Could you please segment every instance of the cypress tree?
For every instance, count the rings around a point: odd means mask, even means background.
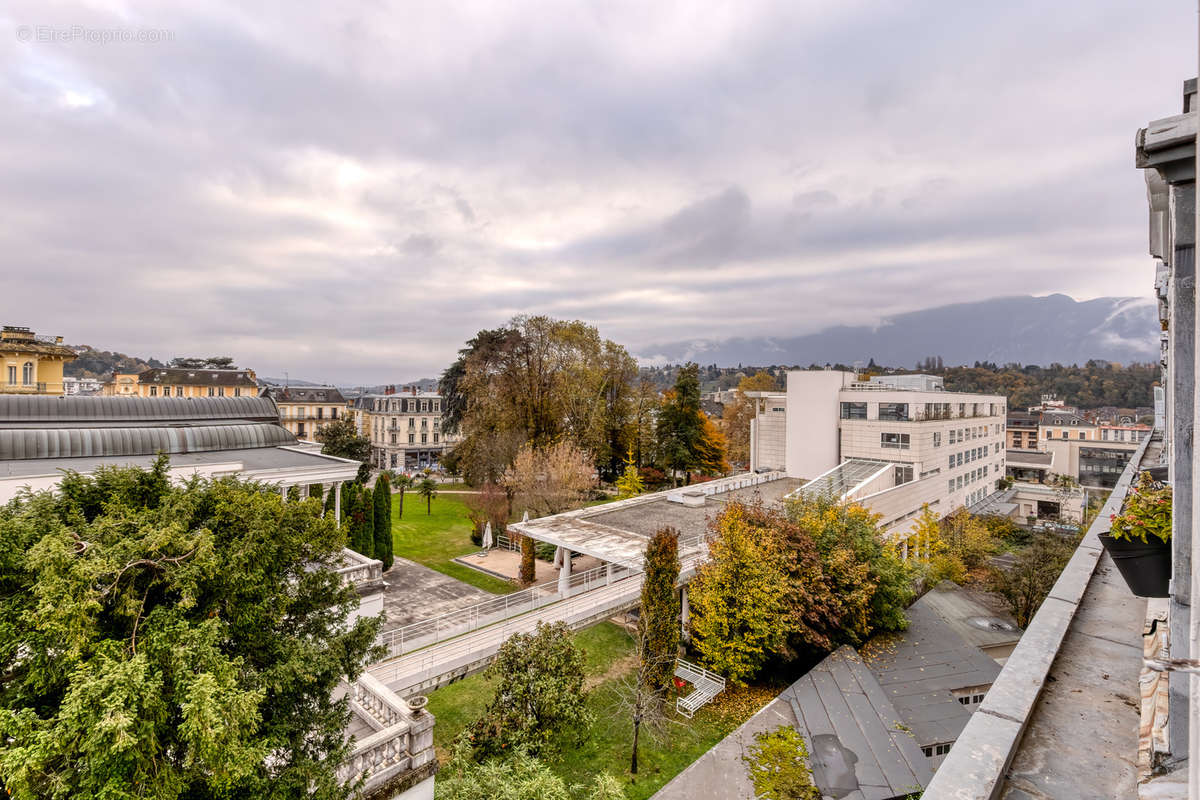
[[[335,509],[335,503],[337,491],[337,484],[331,486],[329,493],[326,496],[324,506],[324,512],[326,517],[332,517]]]
[[[374,504],[374,557],[383,562],[383,570],[389,570],[393,563],[391,525],[391,498],[390,483],[386,474],[381,474],[377,479],[375,487],[373,500]]]
[[[519,575],[521,582],[527,585],[534,583],[536,577],[535,562],[535,545],[534,540],[527,536],[521,536],[521,560],[520,564]]]
[[[681,636],[679,624],[680,604],[676,586],[680,570],[678,555],[678,533],[674,528],[664,527],[657,531],[647,545],[644,560],[644,578],[641,595],[641,607],[638,624],[643,666],[642,674],[646,689],[654,693],[661,699],[666,697],[670,687]]]

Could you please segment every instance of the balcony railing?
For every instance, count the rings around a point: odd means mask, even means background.
[[[349,757],[338,767],[337,775],[344,784],[363,780],[362,793],[363,797],[402,773],[417,770],[434,760],[432,735],[434,718],[426,712],[414,712],[409,705],[369,673],[363,673],[352,685],[342,687],[348,697],[352,712],[376,731],[358,740]]]

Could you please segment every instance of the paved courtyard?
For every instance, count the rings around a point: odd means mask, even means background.
[[[519,571],[521,556],[520,552],[504,549],[493,549],[486,555],[475,553],[458,557],[454,561],[504,579],[516,580]],[[558,580],[558,570],[551,563],[535,559],[535,584],[541,584]],[[600,560],[590,556],[576,556],[572,562],[572,573],[577,574],[601,566]]]
[[[386,616],[383,631],[391,630],[415,621],[443,614],[495,596],[490,593],[460,581],[412,561],[397,557],[391,570],[385,573],[384,610]]]

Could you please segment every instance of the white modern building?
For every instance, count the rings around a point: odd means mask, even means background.
[[[890,535],[904,538],[925,504],[940,517],[958,508],[976,504],[997,490],[999,480],[1005,477],[1005,435],[1006,399],[999,395],[945,392],[941,377],[926,375],[879,376],[861,382],[853,372],[796,370],[788,373],[786,393],[753,393],[757,412],[751,428],[751,470],[782,470],[788,477],[808,480],[801,491],[830,493],[840,498],[856,500],[882,516],[881,525]]]

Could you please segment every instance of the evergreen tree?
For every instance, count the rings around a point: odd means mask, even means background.
[[[535,545],[534,540],[527,536],[522,535],[521,540],[521,559],[519,576],[522,583],[526,585],[532,585],[536,579],[535,550]]]
[[[337,491],[337,483],[331,486],[324,503],[324,510],[325,516],[331,518],[335,510]]]
[[[381,473],[377,479],[374,491],[374,557],[383,562],[383,570],[389,570],[393,563],[392,544],[391,493],[387,473]]]
[[[645,490],[645,484],[635,463],[631,448],[626,459],[623,473],[616,483],[618,491],[618,498],[625,499],[642,494]]]
[[[700,409],[700,399],[698,367],[695,363],[690,363],[679,369],[673,389],[664,395],[664,401],[659,413],[656,431],[658,448],[663,461],[664,468],[671,473],[674,485],[678,485],[676,473],[683,472],[686,480],[690,480],[690,473],[697,468],[699,461],[699,452],[704,435],[704,417]]]
[[[642,674],[648,689],[661,698],[665,698],[670,687],[681,635],[678,619],[680,614],[680,601],[676,586],[680,570],[678,554],[678,533],[674,528],[666,527],[657,531],[648,543],[645,553],[638,640],[643,648],[639,655],[645,666]]]

